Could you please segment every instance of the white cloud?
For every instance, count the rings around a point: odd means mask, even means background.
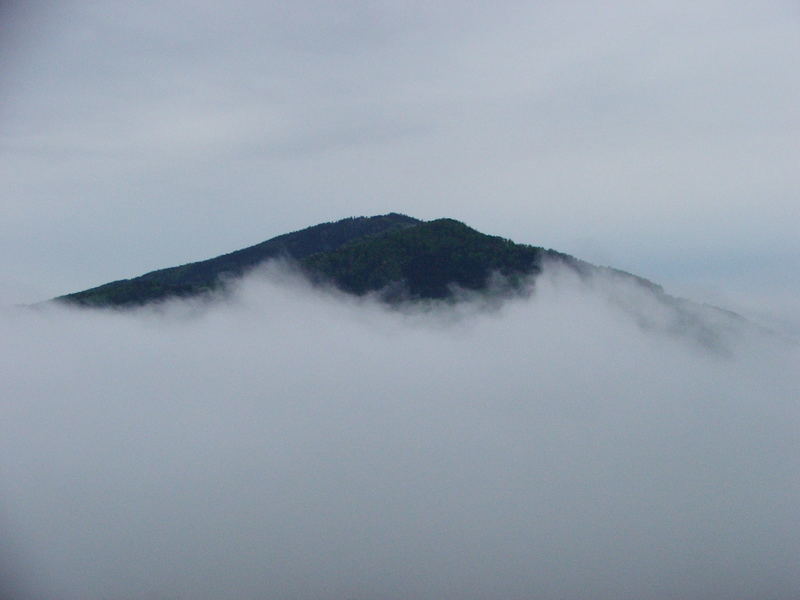
[[[656,322],[665,316],[636,289],[596,280],[594,287],[554,272],[539,279],[533,296],[490,308],[468,303],[452,309],[401,311],[311,288],[274,268],[246,280],[233,299],[210,305],[176,303],[128,314],[54,309],[2,315],[4,403],[0,448],[6,553],[22,597],[97,598],[533,598],[659,599],[666,598],[794,598],[796,589],[798,471],[796,460],[798,348],[743,330],[726,335],[727,353],[714,352],[690,338],[638,326],[620,300]]]

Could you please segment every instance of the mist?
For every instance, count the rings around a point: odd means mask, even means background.
[[[552,267],[537,279],[530,293],[499,304],[474,298],[455,305],[432,304],[390,308],[369,297],[359,299],[309,285],[284,266],[274,264],[247,277],[229,294],[212,301],[178,301],[132,311],[80,310],[60,306],[5,310],[1,316],[3,415],[0,425],[0,522],[4,541],[0,569],[7,598],[76,600],[266,598],[302,600],[433,599],[795,599],[800,591],[797,558],[800,554],[798,439],[800,372],[798,345],[750,326],[716,322],[703,312],[701,327],[674,328],[674,315],[631,283],[601,276],[589,282]]]

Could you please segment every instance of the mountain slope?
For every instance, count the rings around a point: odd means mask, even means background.
[[[485,290],[492,275],[500,273],[513,288],[521,284],[521,277],[538,273],[545,256],[580,262],[563,254],[481,233],[455,220],[443,219],[425,222],[403,215],[392,213],[383,216],[353,218],[319,225],[271,239],[260,244],[207,260],[159,270],[134,278],[112,282],[87,290],[59,297],[57,300],[85,306],[135,306],[173,297],[185,297],[198,295],[223,287],[225,280],[239,276],[266,260],[282,257],[292,260],[315,282],[327,281],[347,292],[360,295],[375,291],[384,291],[383,298],[387,300],[410,299],[440,299],[449,297],[455,287],[471,290]]]
[[[669,299],[660,287],[646,280],[615,269],[597,267],[568,255],[539,247],[516,243],[500,237],[483,234],[453,219],[442,219],[426,222],[395,213],[380,216],[351,218],[331,223],[325,223],[276,237],[256,245],[207,260],[151,272],[135,278],[112,282],[87,290],[59,297],[57,301],[92,307],[125,307],[142,305],[170,298],[195,296],[223,288],[226,281],[239,276],[267,260],[280,257],[290,259],[314,282],[332,284],[346,292],[358,295],[379,291],[382,299],[390,301],[451,298],[458,288],[473,291],[487,290],[493,278],[502,283],[506,291],[519,290],[531,277],[540,274],[544,260],[559,262],[583,278],[609,273],[665,299]]]
[[[59,297],[56,301],[87,307],[133,307],[178,297],[201,296],[215,290],[225,289],[226,283],[268,260],[281,257],[292,261],[307,278],[316,284],[330,284],[349,294],[376,293],[380,299],[390,303],[421,300],[450,300],[458,297],[458,290],[515,293],[524,290],[542,270],[545,262],[559,264],[591,288],[602,289],[608,301],[622,309],[641,326],[681,335],[687,334],[709,346],[717,346],[722,331],[742,326],[744,320],[736,314],[670,296],[659,286],[645,279],[613,268],[596,266],[569,255],[484,234],[452,219],[440,219],[426,222],[395,213],[380,216],[351,218],[318,225],[276,237],[256,245],[207,260],[159,270],[131,279],[116,281],[87,290]]]
[[[202,294],[219,288],[224,278],[238,277],[264,261],[281,257],[300,260],[312,255],[333,251],[354,240],[363,240],[389,232],[415,226],[422,221],[403,215],[392,213],[369,218],[365,217],[344,219],[334,223],[325,223],[273,238],[259,244],[210,259],[155,271],[130,279],[115,281],[90,289],[59,297],[55,300],[86,306],[136,306],[173,297],[188,297]]]

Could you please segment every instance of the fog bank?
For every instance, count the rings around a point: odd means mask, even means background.
[[[704,598],[795,599],[800,591],[796,560],[800,553],[798,438],[798,347],[747,329],[707,322],[716,342],[674,329],[671,314],[636,287],[619,280],[581,281],[554,269],[538,279],[532,295],[497,306],[477,303],[400,310],[310,287],[280,267],[270,267],[247,278],[230,297],[212,303],[178,302],[132,312],[82,311],[59,307],[2,313],[3,418],[0,424],[0,524],[6,544],[0,559],[7,597],[68,600],[133,599],[488,599],[632,600]]]

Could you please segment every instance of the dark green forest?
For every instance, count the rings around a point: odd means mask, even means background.
[[[59,297],[55,300],[86,306],[134,306],[175,297],[190,297],[224,289],[225,281],[241,276],[265,261],[278,258],[300,261],[310,256],[330,252],[354,240],[363,240],[416,225],[421,221],[402,215],[393,213],[369,218],[348,218],[336,222],[319,224],[302,230],[278,236],[258,244],[213,258],[180,266],[157,270],[134,278],[115,281],[93,288]]]
[[[271,259],[281,258],[293,263],[312,281],[318,284],[331,284],[345,292],[358,295],[375,292],[385,301],[453,299],[457,290],[485,291],[493,281],[501,281],[506,292],[518,290],[541,270],[544,260],[556,260],[572,267],[579,273],[587,273],[596,267],[565,254],[481,233],[454,219],[439,219],[427,222],[395,213],[380,216],[347,218],[336,222],[324,223],[273,238],[259,244],[206,260],[154,271],[134,278],[116,281],[83,291],[62,296],[54,300],[89,307],[125,307],[138,306],[171,298],[201,296],[225,290],[227,283]]]
[[[499,237],[482,234],[453,219],[440,219],[368,239],[356,240],[334,251],[311,255],[301,263],[312,278],[327,278],[344,291],[360,295],[368,292],[386,290],[385,298],[391,299],[399,295],[414,299],[443,299],[451,296],[455,286],[468,290],[483,290],[488,287],[490,276],[496,273],[504,277],[511,287],[519,287],[522,277],[540,272],[542,258],[548,252],[541,248],[518,244]]]

